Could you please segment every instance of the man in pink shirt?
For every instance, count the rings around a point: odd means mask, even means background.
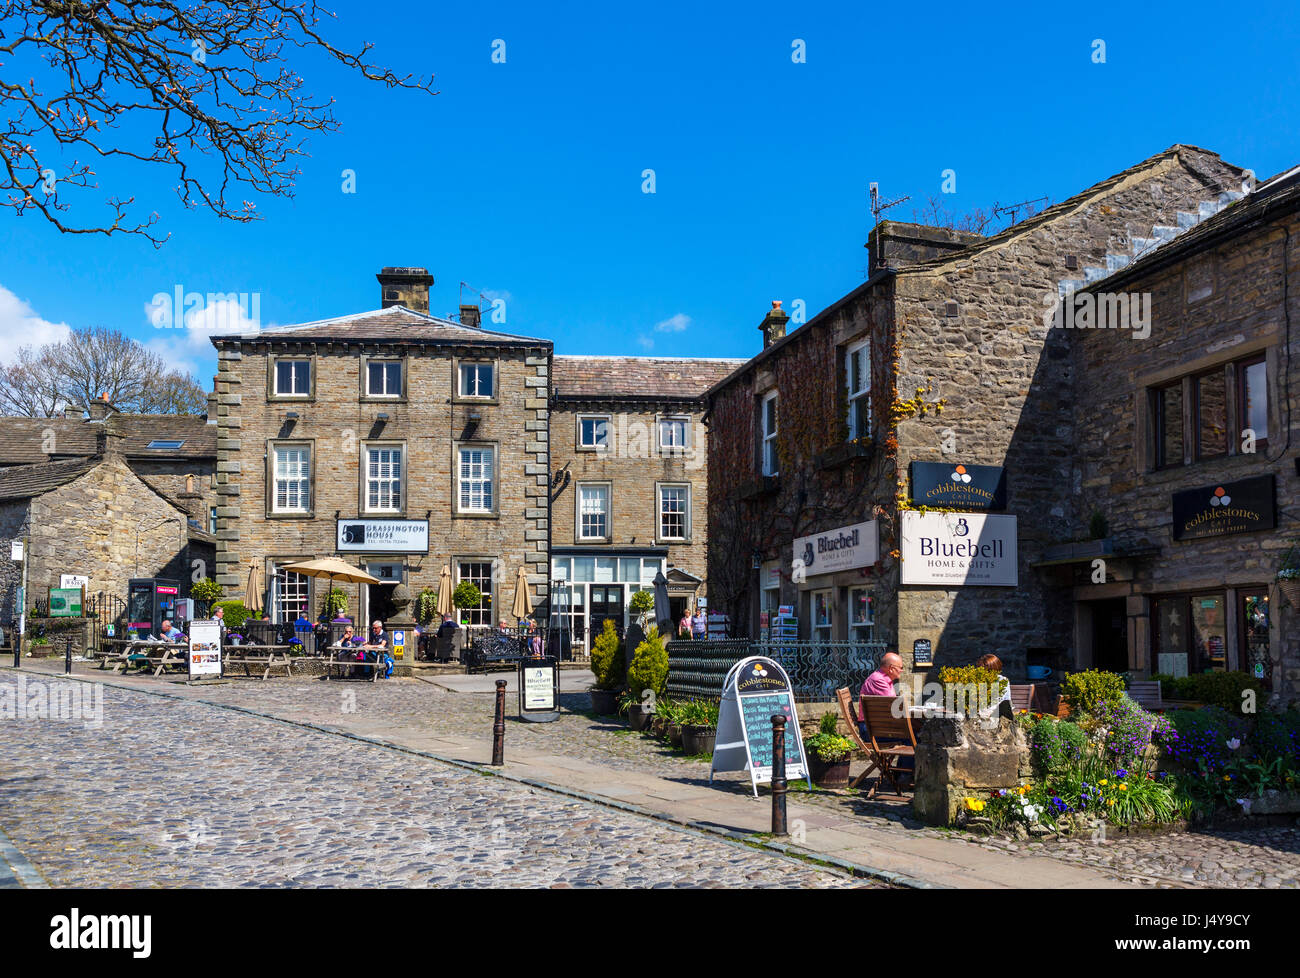
[[[899,679],[903,666],[902,658],[894,652],[887,652],[882,656],[878,669],[867,677],[860,690],[859,716],[865,717],[866,704],[861,701],[861,697],[870,696],[895,696],[894,683]]]

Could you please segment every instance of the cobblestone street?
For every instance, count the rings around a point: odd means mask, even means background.
[[[809,887],[867,885],[805,864],[394,751],[230,711],[108,687],[104,691],[102,728],[89,730],[79,721],[10,720],[3,723],[6,747],[0,774],[4,831],[53,886],[320,886],[553,887],[614,886]],[[215,699],[286,706],[341,701],[337,688],[320,683],[240,684],[203,690]],[[355,687],[358,709],[428,707],[431,688],[397,683],[375,689]]]

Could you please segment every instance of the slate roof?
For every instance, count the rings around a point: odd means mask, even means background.
[[[404,343],[444,343],[450,345],[490,345],[495,346],[550,347],[552,341],[467,326],[456,322],[420,313],[398,304],[387,308],[305,323],[211,337],[218,349],[225,343],[248,341],[276,342],[333,340],[359,342]]]
[[[26,418],[0,417],[0,467],[95,455],[96,435],[102,423],[74,418]],[[216,426],[207,424],[204,417],[187,415],[144,415],[114,414],[113,419],[118,432],[123,436],[122,451],[130,459],[216,459]],[[183,441],[180,449],[148,449],[148,444],[155,440]],[[53,452],[45,452],[46,430],[53,431]]]
[[[692,400],[700,398],[707,389],[744,364],[745,359],[709,359],[623,356],[557,356],[553,357],[552,388],[557,400]]]
[[[100,458],[92,457],[16,466],[0,470],[0,501],[31,498],[68,483],[88,472],[100,462]]]

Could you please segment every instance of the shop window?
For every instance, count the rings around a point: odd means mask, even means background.
[[[1227,454],[1227,432],[1228,428],[1226,378],[1224,371],[1219,369],[1195,378],[1194,385],[1196,404],[1196,457],[1198,461]]]
[[[1262,452],[1267,446],[1268,436],[1266,362],[1262,355],[1254,359],[1243,361],[1237,365],[1237,386],[1239,401],[1238,419],[1242,430],[1248,429],[1254,433],[1256,452]]]
[[[1160,468],[1183,465],[1184,459],[1182,382],[1155,390],[1153,399],[1154,404],[1156,439],[1156,467]]]
[[[1226,670],[1226,630],[1225,595],[1221,593],[1163,596],[1153,600],[1153,612],[1156,623],[1153,635],[1154,671],[1163,674],[1191,674]]]
[[[874,623],[872,598],[870,590],[866,588],[851,588],[849,592],[850,640],[856,642],[867,642],[871,640],[872,627]]]
[[[1268,592],[1262,589],[1257,591],[1246,591],[1239,594],[1241,604],[1239,616],[1240,624],[1240,637],[1239,646],[1242,670],[1262,682],[1266,691],[1272,691],[1272,660],[1270,646],[1270,610]]]
[[[811,597],[812,624],[811,633],[813,640],[827,642],[831,640],[833,632],[833,605],[832,592],[828,590],[812,592]]]
[[[458,609],[462,620],[468,620],[471,625],[493,626],[493,586],[492,563],[488,561],[458,561],[457,566],[457,583],[469,582],[475,585],[481,593],[481,600],[475,607]]]

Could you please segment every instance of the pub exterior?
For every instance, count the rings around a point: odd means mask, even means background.
[[[1081,664],[1074,604],[1052,557],[1089,539],[1090,510],[1083,509],[1074,459],[1082,444],[1099,443],[1109,453],[1113,425],[1083,426],[1076,416],[1076,391],[1082,393],[1073,334],[1050,321],[1062,297],[1170,240],[1240,196],[1247,173],[1205,150],[1179,144],[991,237],[886,221],[870,233],[869,279],[787,336],[787,316],[777,302],[761,323],[765,349],[708,392],[710,532],[716,542],[709,559],[710,595],[730,614],[737,634],[758,636],[777,619],[803,639],[885,641],[923,681],[934,666],[969,663],[985,652],[997,653],[1014,679]],[[1102,340],[1139,349],[1138,341],[1114,331]]]

